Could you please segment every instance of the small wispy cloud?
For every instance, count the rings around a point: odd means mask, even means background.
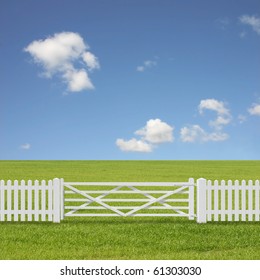
[[[203,114],[204,110],[211,110],[216,112],[217,114],[217,118],[214,120],[209,121],[209,125],[219,130],[222,129],[223,126],[229,124],[231,120],[231,116],[229,110],[226,108],[224,103],[215,99],[204,99],[206,100],[201,100],[201,101],[198,108],[200,114]]]
[[[187,126],[182,128],[180,132],[180,135],[182,142],[205,142],[212,141],[214,142],[223,141],[229,138],[228,134],[218,131],[213,132],[209,133],[207,132],[202,128],[198,125],[192,125],[187,127]]]
[[[20,148],[24,150],[29,150],[31,148],[31,144],[27,143],[20,145]]]
[[[251,26],[254,31],[259,35],[260,35],[260,17],[255,16],[243,15],[240,17],[239,18],[240,22],[246,25],[247,25]]]
[[[150,119],[143,128],[139,129],[140,130],[135,131],[135,135],[141,136],[140,139],[133,138],[129,140],[119,139],[116,140],[116,144],[122,151],[133,152],[151,152],[160,144],[168,142],[174,142],[173,132],[174,128],[165,122],[164,122],[159,119]]]
[[[148,60],[144,61],[142,65],[137,66],[136,70],[139,72],[143,72],[148,69],[156,66],[157,65],[157,61],[155,60]]]
[[[260,104],[255,103],[253,104],[252,104],[250,108],[249,107],[248,111],[250,115],[260,116]]]
[[[30,43],[24,50],[32,56],[35,63],[41,65],[44,71],[43,76],[50,78],[57,74],[67,85],[67,90],[71,92],[78,92],[84,90],[94,89],[94,86],[89,76],[89,72],[101,68],[97,57],[89,51],[89,46],[84,41],[80,34],[72,32],[61,32],[42,40],[36,40]],[[81,64],[81,68],[77,67]]]
[[[205,142],[214,141],[212,142],[224,141],[228,139],[229,135],[223,132],[223,127],[229,124],[232,118],[229,109],[225,106],[224,102],[213,99],[205,99],[200,101],[198,108],[200,115],[203,115],[205,110],[210,110],[216,112],[217,116],[216,120],[209,120],[208,123],[211,128],[214,131],[208,132],[199,125],[198,124],[185,126],[186,127],[181,128],[180,133],[180,137],[182,142]]]

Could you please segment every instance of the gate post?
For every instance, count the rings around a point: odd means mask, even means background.
[[[60,202],[60,179],[56,178],[54,179],[53,180],[53,222],[56,223],[60,223],[61,216]]]
[[[63,220],[64,218],[64,206],[65,202],[64,191],[64,180],[62,177],[60,180],[60,219]]]
[[[197,180],[197,223],[205,223],[207,222],[206,215],[206,179],[202,178],[201,178]]]

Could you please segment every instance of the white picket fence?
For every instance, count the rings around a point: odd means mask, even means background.
[[[2,180],[0,182],[0,221],[52,221],[56,223],[59,223],[61,219],[61,190],[60,179],[54,179],[47,182],[43,179],[40,183],[37,179],[33,183],[31,179],[26,182],[24,180],[19,181],[17,180],[12,181],[10,180],[6,181]]]
[[[240,183],[237,179],[233,182],[230,180],[226,181],[222,180],[220,182],[216,180],[214,182],[202,178],[197,180],[197,223],[205,223],[208,221],[259,221],[260,215],[260,209],[259,198],[260,190],[259,179],[254,182],[250,179],[247,183],[244,179]]]
[[[186,217],[192,220],[196,217],[198,223],[205,223],[211,221],[260,221],[260,187],[259,180],[246,182],[245,180],[239,181],[212,181],[201,178],[195,182],[192,178],[187,182],[69,182],[64,182],[64,179],[57,179],[47,181],[43,180],[40,183],[37,179],[34,182],[21,180],[20,182],[16,180],[0,181],[0,222],[9,221],[50,221],[58,223],[65,217],[82,216],[165,216]],[[195,186],[197,190],[197,196],[195,200]],[[196,204],[196,214],[194,210]]]

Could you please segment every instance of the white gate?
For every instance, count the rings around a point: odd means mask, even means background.
[[[64,189],[64,197],[61,198],[64,203],[64,209],[62,215],[66,217],[77,216],[120,216],[124,217],[131,216],[170,216],[187,217],[194,220],[194,179],[190,178],[188,182],[128,182],[62,182]]]

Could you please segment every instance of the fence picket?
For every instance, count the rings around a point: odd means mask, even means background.
[[[218,196],[219,190],[219,185],[218,180],[215,180],[214,183],[214,221],[218,221],[218,217],[219,215],[218,216],[219,202],[219,194]]]
[[[253,205],[254,207],[253,202],[253,184],[252,180],[249,180],[248,183],[248,221],[252,221],[253,219]]]
[[[221,197],[221,221],[225,221],[225,215],[226,217],[225,213],[226,207],[225,208],[226,200],[225,202],[226,198],[226,194],[225,196],[226,190],[226,185],[224,180],[221,180],[221,186],[220,190],[221,189],[220,193]]]
[[[20,191],[21,199],[20,198],[21,204],[21,216],[20,214],[21,221],[25,221],[25,192],[26,188],[25,181],[23,180],[21,180],[20,187],[21,185],[20,189],[21,187]]]
[[[232,221],[232,215],[233,217],[232,213],[233,205],[232,206],[233,196],[232,185],[232,181],[230,180],[228,180],[228,221]]]
[[[43,180],[42,179],[40,188],[41,192],[41,209],[40,207],[41,215],[41,221],[45,221],[46,219],[46,182],[47,181]]]
[[[8,180],[7,183],[7,221],[12,221],[12,194],[12,184],[11,180]]]
[[[0,182],[0,221],[5,221],[5,212],[4,214],[5,208],[5,182],[6,181],[2,180]]]
[[[48,189],[49,187],[48,196],[48,221],[53,221],[53,214],[52,216],[53,208],[53,182],[54,181],[50,180],[48,182]]]
[[[19,185],[18,180],[14,180],[13,190],[14,194],[14,201],[13,205],[14,215],[13,214],[14,218],[14,221],[18,221],[18,191]]]
[[[28,180],[28,189],[27,193],[28,197],[27,205],[28,215],[28,221],[32,221],[32,181],[30,180]]]
[[[235,180],[235,191],[234,189],[235,195],[235,203],[234,207],[235,211],[235,221],[239,221],[239,181],[237,180]]]
[[[242,204],[242,221],[246,221],[246,207],[247,209],[246,205],[247,207],[246,202],[246,192],[247,194],[246,187],[246,181],[244,180],[242,180],[241,185],[241,194],[242,198],[241,196]]]
[[[35,180],[34,185],[34,221],[39,221],[39,181],[37,180]]]

